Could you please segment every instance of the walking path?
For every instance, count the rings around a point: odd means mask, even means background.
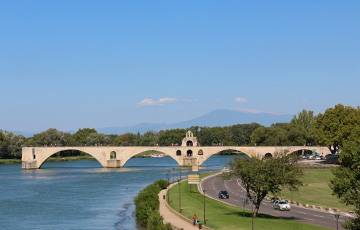
[[[176,229],[192,230],[199,229],[199,225],[193,226],[192,220],[189,219],[182,215],[178,213],[169,206],[164,198],[164,195],[166,199],[166,195],[167,189],[163,189],[159,194],[160,208],[159,207],[160,214],[164,219],[164,223],[171,223],[172,227]],[[204,226],[201,228],[206,230],[211,229]],[[170,188],[176,184],[175,182],[174,184],[170,185]]]

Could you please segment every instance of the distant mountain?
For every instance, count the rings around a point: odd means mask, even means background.
[[[151,130],[158,131],[165,129],[168,125],[164,123],[142,123],[133,126],[115,127],[97,128],[98,133],[111,134],[115,134],[134,133],[138,133],[136,132],[144,133]]]
[[[265,112],[253,113],[243,111],[231,110],[227,110],[224,109],[220,110],[216,110],[191,120],[176,123],[172,124],[158,123],[144,123],[133,126],[117,127],[97,128],[98,133],[111,134],[137,133],[137,132],[144,133],[151,130],[156,131],[169,129],[184,128],[188,128],[192,126],[203,126],[211,127],[222,126],[229,126],[237,124],[247,124],[255,122],[265,126],[269,126],[274,123],[286,122],[290,122],[293,117],[291,114],[279,115]]]
[[[14,134],[21,135],[27,138],[34,136],[35,133],[24,131],[13,131]]]

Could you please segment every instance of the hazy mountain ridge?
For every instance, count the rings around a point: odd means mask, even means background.
[[[114,134],[135,133],[139,132],[142,134],[148,131],[157,131],[170,129],[183,128],[188,128],[192,126],[208,127],[225,126],[229,126],[239,124],[248,124],[254,122],[265,126],[269,126],[274,123],[285,122],[290,122],[294,115],[289,114],[279,115],[268,113],[253,113],[241,111],[221,109],[219,110],[215,110],[196,118],[186,121],[178,122],[173,124],[159,123],[141,123],[133,126],[113,127],[95,128],[99,133],[110,134]],[[16,134],[22,135],[26,137],[30,137],[35,134],[30,132],[16,131],[12,131]],[[74,133],[77,131],[66,131],[69,133]]]
[[[130,132],[131,133],[136,133],[138,132],[143,133],[150,130],[157,131],[169,129],[184,128],[188,128],[192,126],[211,127],[222,126],[229,126],[239,124],[247,124],[255,122],[265,126],[269,126],[274,123],[285,122],[290,122],[293,117],[294,116],[290,114],[278,115],[267,113],[252,113],[240,111],[223,109],[221,110],[216,110],[201,116],[193,119],[172,124],[158,123],[144,123],[133,126],[119,127],[113,127],[101,128],[97,129],[98,132],[106,134],[121,134]]]

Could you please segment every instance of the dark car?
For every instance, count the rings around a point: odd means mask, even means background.
[[[339,164],[338,158],[339,160],[339,154],[327,154],[325,157],[325,162],[331,164]]]
[[[223,190],[219,192],[219,198],[225,199],[223,198],[228,199],[229,197],[229,195],[227,191]]]

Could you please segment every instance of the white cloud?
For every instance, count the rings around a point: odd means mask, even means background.
[[[139,106],[158,106],[162,105],[157,101],[152,100],[154,99],[145,99],[140,102],[136,104]]]
[[[180,100],[176,98],[161,98],[157,101],[160,103],[167,103],[176,102]]]
[[[140,102],[136,103],[137,106],[142,106],[140,107],[147,106],[162,106],[167,103],[171,103],[180,102],[190,103],[199,101],[198,99],[194,99],[190,100],[184,99],[181,100],[176,98],[160,98],[160,99],[156,101],[157,100],[149,99],[145,99]]]
[[[247,102],[247,99],[243,98],[235,98],[235,101],[238,102],[242,102],[243,103]]]

